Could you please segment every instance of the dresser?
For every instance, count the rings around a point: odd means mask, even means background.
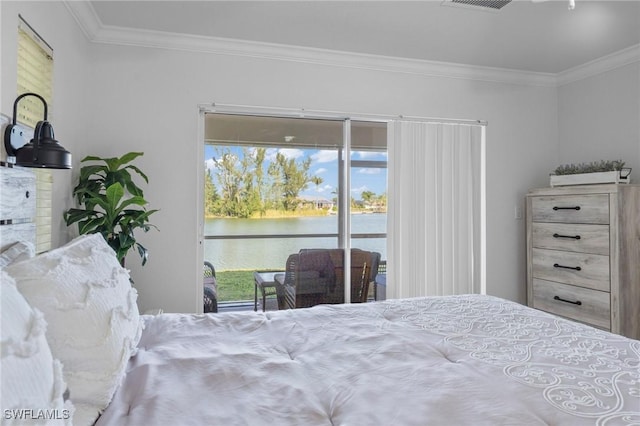
[[[529,191],[526,197],[527,265],[527,294],[529,306],[635,339],[640,339],[640,185],[622,184],[586,185],[533,189]]]

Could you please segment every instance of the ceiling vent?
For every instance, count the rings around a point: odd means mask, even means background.
[[[492,11],[497,11],[501,9],[513,0],[443,0],[442,5],[462,7],[478,9]]]

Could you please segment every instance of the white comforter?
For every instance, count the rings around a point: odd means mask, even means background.
[[[97,424],[101,426],[114,425],[513,425],[623,425],[640,423],[640,342],[601,331],[493,297],[468,295],[347,305],[318,306],[308,309],[261,313],[252,312],[196,315],[167,314],[145,318],[146,326],[137,355],[131,359],[125,380]]]

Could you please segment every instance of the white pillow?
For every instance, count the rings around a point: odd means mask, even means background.
[[[35,248],[30,242],[22,241],[15,243],[9,247],[0,254],[0,267],[4,267],[12,263],[28,259],[34,257],[35,253]]]
[[[101,410],[107,406],[124,375],[128,359],[135,353],[142,327],[136,302],[138,293],[131,287],[128,271],[120,266],[113,251],[99,233],[80,236],[64,246],[28,260],[10,265],[4,269],[16,280],[18,288],[30,304],[43,312],[50,326],[46,335],[53,355],[61,360],[65,367],[64,376],[68,384],[71,398],[79,413],[73,421],[76,426],[93,423]],[[86,415],[87,410],[93,414]]]
[[[45,337],[47,325],[41,312],[36,309],[32,309],[16,288],[14,280],[3,271],[0,271],[1,279],[1,364],[0,368],[2,375],[0,396],[3,424],[24,424],[71,425],[73,406],[70,401],[64,402],[63,394],[66,389],[62,373],[62,367],[59,361],[53,358]]]

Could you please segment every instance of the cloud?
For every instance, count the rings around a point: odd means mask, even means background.
[[[378,154],[377,152],[365,151],[355,151],[353,152],[352,153],[352,157],[357,157],[361,159],[365,159],[372,158],[376,157]]]
[[[267,148],[265,154],[265,158],[270,161],[274,161],[278,150],[277,148]]]
[[[289,159],[302,157],[305,154],[302,150],[294,148],[283,148],[278,151],[286,158]]]
[[[315,171],[315,175],[319,175],[327,172],[328,170],[325,168],[320,168]]]
[[[379,168],[360,168],[359,170],[358,168],[358,173],[363,174],[373,175],[376,174],[380,174],[382,170]]]
[[[352,187],[351,192],[355,194],[360,194],[364,191],[368,191],[369,190],[367,186],[365,185],[362,186],[357,188],[353,188]]]
[[[302,150],[294,148],[268,148],[266,151],[265,158],[269,161],[274,162],[278,153],[282,154],[286,159],[293,159],[301,157],[305,154]]]
[[[217,166],[213,158],[211,158],[205,161],[205,168],[212,171],[210,172],[213,173],[216,171],[217,167]]]
[[[354,157],[363,160],[370,159],[374,159],[381,160],[377,157],[383,156],[381,157],[387,158],[388,156],[387,152],[373,151],[354,151],[351,155],[353,159]]]
[[[338,156],[338,154],[336,150],[321,150],[311,155],[312,160],[318,163],[324,163],[331,162],[337,160]]]
[[[255,159],[257,155],[257,148],[253,147],[250,147],[248,150],[250,157]]]
[[[316,190],[316,192],[321,193],[330,192],[333,190],[333,186],[328,184],[322,187],[318,187]]]

